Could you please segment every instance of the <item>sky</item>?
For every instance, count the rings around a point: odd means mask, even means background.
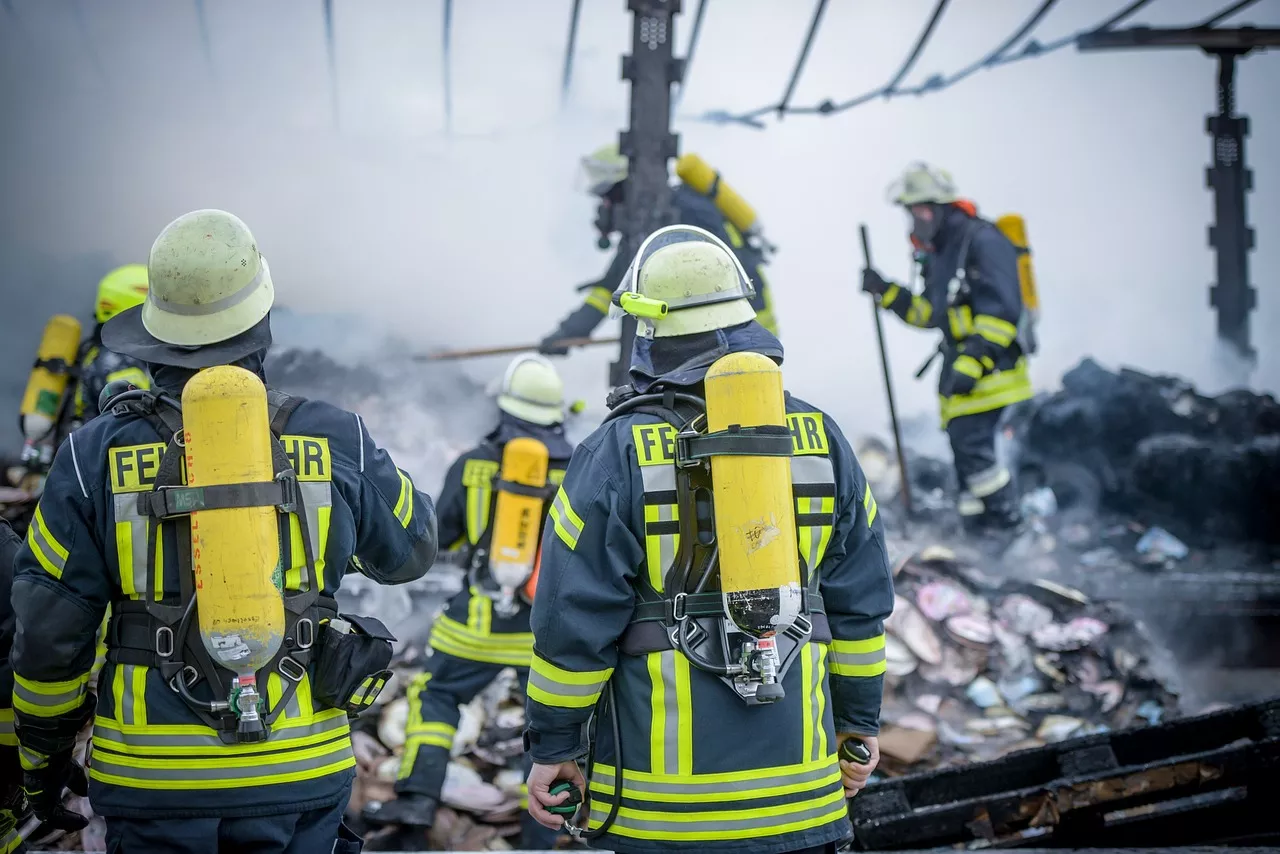
[[[6,0],[0,14],[0,287],[4,299],[0,401],[14,413],[41,326],[56,311],[88,316],[97,279],[116,264],[144,260],[164,224],[190,209],[223,207],[247,221],[270,264],[280,306],[328,318],[319,342],[338,359],[389,347],[397,357],[444,347],[477,347],[539,340],[574,306],[576,285],[600,276],[610,259],[594,246],[594,205],[577,176],[579,157],[614,138],[626,121],[628,86],[618,76],[632,27],[623,0],[585,0],[568,99],[561,104],[560,82],[571,0],[458,0],[445,63],[441,0],[334,0],[334,68],[329,65],[321,0],[204,0],[204,39],[196,3],[183,0]],[[697,151],[755,206],[779,251],[769,269],[786,350],[785,375],[791,391],[835,415],[848,433],[883,432],[887,419],[871,310],[859,288],[858,224],[868,224],[875,263],[890,278],[908,275],[907,219],[885,201],[885,189],[911,160],[944,166],[986,215],[1020,212],[1027,220],[1043,307],[1033,379],[1047,391],[1081,358],[1186,377],[1213,392],[1239,381],[1222,363],[1207,295],[1215,270],[1206,238],[1213,207],[1204,172],[1212,154],[1203,119],[1215,109],[1215,62],[1194,50],[1080,53],[1073,49],[979,73],[943,93],[873,102],[835,116],[766,117],[764,130],[702,121],[708,110],[747,110],[779,100],[815,6],[798,0],[712,1],[675,121],[682,151]],[[1249,259],[1258,302],[1251,329],[1260,356],[1250,385],[1273,393],[1280,385],[1280,296],[1270,271],[1280,267],[1280,52],[1249,55],[1238,66],[1238,109],[1251,117],[1246,154],[1255,179],[1247,203],[1258,246]],[[886,83],[928,17],[933,0],[831,0],[792,103],[847,98]],[[958,69],[1000,43],[1037,4],[1029,0],[955,0],[906,84]],[[935,378],[911,379],[936,339],[887,318],[885,325],[900,407],[907,416],[933,417]],[[1092,26],[1121,8],[1120,0],[1060,2],[1034,34],[1044,42]],[[578,351],[562,363],[570,394],[602,410],[608,350]],[[1227,0],[1154,0],[1133,23],[1178,27],[1204,19]],[[1229,23],[1280,27],[1280,0],[1262,0]],[[468,362],[460,369],[483,382],[505,367],[500,358]],[[678,54],[685,51],[693,1],[675,23]]]

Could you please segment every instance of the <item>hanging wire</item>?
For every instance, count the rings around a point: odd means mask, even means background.
[[[452,11],[452,0],[444,0],[443,7],[442,55],[443,69],[444,104],[446,123],[446,130],[452,131],[452,99],[450,66],[451,68],[450,55]]]
[[[338,90],[338,80],[336,64],[336,46],[334,20],[334,0],[323,0],[323,12],[325,28],[326,46],[329,75],[331,109],[335,129],[341,129]]]
[[[1209,28],[1230,17],[1238,12],[1255,4],[1258,0],[1240,0],[1211,17],[1196,25],[1196,28]]]
[[[202,48],[211,79],[217,80],[217,76],[211,49],[211,43],[204,0],[194,0],[195,9]]]
[[[699,0],[693,21],[689,43],[685,54],[682,80],[672,99],[671,108],[671,113],[673,117],[677,107],[687,87],[689,73],[699,39],[706,10],[709,0]]]
[[[779,117],[784,116],[810,52],[817,31],[827,4],[827,0],[818,0],[803,46],[794,66],[792,73],[781,101],[775,109]],[[945,4],[946,0],[942,0]]]
[[[567,101],[572,77],[572,69],[576,43],[576,39],[581,7],[581,0],[573,0],[570,23],[564,58],[562,80],[561,101],[562,105]]]
[[[896,84],[907,74],[923,49],[946,3],[939,3],[908,58],[891,83],[837,105],[829,99],[813,106],[787,107],[785,113],[826,115],[857,107],[879,97],[887,99],[939,91],[963,80],[981,68],[993,68],[1045,55],[1074,44],[1081,35],[1113,28],[1150,4],[1153,0],[1135,0],[1099,24],[1045,44],[1032,39],[1017,53],[1009,53],[1012,46],[1031,32],[1049,10],[1049,0],[1042,0],[1042,6],[995,50],[977,63],[949,76],[935,75],[918,87],[898,88]],[[721,110],[699,115],[698,120],[715,123],[739,123],[759,129],[766,127],[759,117],[776,110],[776,106],[770,105],[747,112],[736,114]]]
[[[960,82],[978,71],[992,66],[1036,27],[1047,13],[1057,4],[1058,0],[1043,0],[1039,8],[1024,22],[1022,26],[982,58],[949,76],[935,74],[919,86],[895,90],[900,94],[925,94]]]

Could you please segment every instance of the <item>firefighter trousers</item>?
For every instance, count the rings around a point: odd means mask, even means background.
[[[957,417],[950,420],[946,427],[951,446],[960,492],[958,510],[965,523],[983,527],[1009,527],[1017,523],[1016,486],[1009,468],[997,458],[996,439],[1004,408]]]
[[[362,850],[362,840],[341,821],[349,797],[344,796],[338,804],[302,813],[257,817],[160,819],[107,818],[107,854],[147,854],[162,852],[169,854],[357,854]]]
[[[429,676],[419,693],[419,709],[423,723],[445,724],[455,729],[460,719],[460,706],[468,703],[497,677],[506,665],[468,660],[435,649],[424,671]],[[411,771],[396,784],[397,792],[410,792],[440,800],[450,754],[450,749],[432,745],[424,745],[419,748]],[[522,847],[530,849],[553,849],[560,834],[537,823],[526,812],[522,813]],[[529,667],[517,667],[521,693],[525,693],[529,672]],[[531,761],[526,753],[523,764],[526,780],[531,767]],[[521,807],[527,806],[522,795]]]

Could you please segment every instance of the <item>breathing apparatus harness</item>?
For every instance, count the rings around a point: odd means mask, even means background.
[[[712,503],[710,458],[714,455],[793,456],[792,435],[787,427],[733,427],[714,433],[706,433],[706,401],[697,395],[667,389],[649,394],[638,394],[628,385],[611,393],[606,403],[612,410],[605,421],[632,414],[652,414],[676,429],[676,502],[679,509],[679,542],[675,559],[664,580],[664,593],[642,596],[618,644],[621,653],[638,656],[669,649],[676,649],[696,668],[717,677],[748,705],[762,705],[782,698],[780,683],[808,641],[831,641],[816,577],[801,556],[802,606],[795,623],[775,639],[781,663],[774,673],[756,643],[744,635],[740,644],[731,645],[728,615],[718,581],[718,559]],[[597,829],[588,831],[569,820],[583,800],[571,786],[569,800],[552,811],[566,816],[565,828],[575,839],[592,840],[605,834],[616,818],[621,799],[621,770],[624,766],[619,718],[611,680],[594,712],[587,770],[594,764],[595,746],[594,730],[606,705],[609,709],[619,784],[608,815]]]
[[[257,675],[257,684],[266,686],[268,673],[279,673],[282,693],[272,708],[261,716],[261,725],[246,729],[241,720],[257,718],[258,706],[267,703],[262,696],[246,696],[233,685],[234,674],[213,661],[205,648],[193,623],[196,609],[190,526],[175,525],[180,595],[178,604],[166,604],[148,595],[143,601],[127,600],[113,603],[113,614],[108,631],[108,659],[114,663],[155,667],[174,692],[227,744],[267,740],[271,726],[290,701],[311,665],[322,622],[338,618],[338,607],[335,599],[319,595],[323,580],[317,573],[304,500],[295,471],[279,439],[287,419],[306,399],[268,390],[268,415],[270,423],[274,477],[270,482],[197,487],[183,486],[184,437],[180,401],[167,394],[134,389],[115,396],[107,403],[113,416],[137,415],[147,420],[166,441],[153,488],[137,495],[138,511],[147,521],[147,567],[154,566],[163,523],[177,520],[195,511],[241,507],[274,506],[280,514],[294,514],[299,523],[309,582],[306,592],[282,592],[285,612],[285,639],[271,660]],[[200,700],[190,692],[202,679],[207,681],[215,697],[227,697],[231,700]]]

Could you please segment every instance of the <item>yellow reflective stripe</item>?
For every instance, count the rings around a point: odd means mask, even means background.
[[[151,595],[154,601],[160,601],[164,595],[164,542],[159,530],[157,530],[155,549],[155,561],[153,569],[153,585]]]
[[[911,304],[907,311],[905,318],[906,322],[912,325],[920,327],[927,327],[932,317],[932,304],[926,299],[917,295],[913,295]]]
[[[613,667],[604,670],[575,672],[560,668],[535,653],[531,659],[527,696],[545,706],[564,708],[589,708],[595,704],[613,672]]]
[[[871,491],[869,483],[866,486],[862,503],[867,516],[867,522],[870,528],[878,512],[878,506]]]
[[[669,774],[664,766],[666,733],[667,729],[665,691],[666,687],[662,672],[662,654],[655,653],[647,656],[646,663],[651,685],[650,704],[651,708],[650,739],[650,765],[652,773],[665,775]]]
[[[962,340],[970,336],[974,331],[971,308],[967,305],[961,305],[948,309],[948,317],[952,337],[957,340]]]
[[[77,710],[87,692],[87,686],[90,675],[87,671],[82,676],[69,680],[54,682],[43,682],[27,679],[15,672],[14,676],[15,682],[13,696],[13,705],[16,710],[38,717],[51,717]]]
[[[984,372],[981,363],[973,357],[965,354],[962,354],[955,359],[952,365],[952,369],[960,373],[975,379],[981,379]]]
[[[115,532],[122,593],[131,598],[136,598],[140,592],[136,588],[134,577],[134,573],[130,571],[133,566],[133,544],[132,531],[133,523],[129,521],[116,521],[115,526]],[[157,533],[157,539],[158,545],[161,538]]]
[[[817,653],[817,671],[813,689],[816,699],[816,717],[815,760],[828,755],[827,733],[825,722],[826,691],[827,681],[826,675],[828,652],[827,646],[822,644],[810,643]]]
[[[814,659],[810,648],[818,644],[806,643],[806,649],[801,652],[800,656],[802,684],[807,687],[802,697],[802,755],[808,760],[813,759],[815,751],[814,746],[815,733],[821,726],[815,726],[814,692],[810,689],[814,682]]]
[[[290,553],[291,561],[294,565],[287,569],[284,576],[284,586],[286,590],[301,590],[303,583],[303,571],[305,567],[305,550],[303,541],[300,521],[296,514],[289,514],[288,519],[288,524],[290,535]]]
[[[837,786],[829,792],[817,797],[791,804],[774,805],[745,809],[711,810],[691,812],[667,810],[661,811],[621,807],[609,832],[626,837],[686,842],[737,839],[767,836],[772,837],[839,821],[846,817],[847,813],[843,789]],[[609,814],[610,806],[608,799],[595,799],[592,804],[591,822],[597,825]]]
[[[652,685],[651,700],[652,717],[650,729],[651,764],[654,773],[671,775],[692,774],[693,764],[691,687],[688,659],[672,649],[647,655],[647,666]]]
[[[12,708],[0,708],[0,746],[16,747],[18,743],[15,733],[14,720],[14,713]]]
[[[607,288],[602,286],[592,287],[583,303],[593,308],[603,314],[607,314],[610,309],[612,297],[612,292]]]
[[[830,646],[830,671],[832,675],[845,677],[866,678],[877,676],[886,671],[885,635],[881,634],[871,638],[853,641],[841,640],[833,640]]]
[[[406,748],[411,743],[417,746],[432,746],[442,748],[446,750],[451,750],[454,742],[454,738],[452,734],[448,735],[438,734],[425,734],[409,736],[406,741]]]
[[[50,533],[43,518],[41,507],[37,505],[32,523],[28,528],[28,544],[41,566],[54,578],[60,579],[65,568],[68,552]]]
[[[940,409],[943,427],[953,418],[990,411],[1031,398],[1033,393],[1025,359],[1019,359],[1013,368],[989,374],[980,379],[971,394],[940,398]]]
[[[833,754],[800,763],[784,766],[759,768],[738,772],[666,775],[625,769],[623,775],[624,794],[638,800],[700,802],[737,801],[791,794],[800,791],[819,789],[839,780],[838,758]],[[614,790],[616,770],[614,766],[596,763],[591,768],[592,789],[611,794]]]
[[[397,469],[401,484],[401,491],[394,509],[394,514],[404,528],[408,528],[412,520],[414,499],[414,486],[409,476],[402,471]]]
[[[429,646],[438,651],[464,660],[515,667],[523,667],[528,666],[532,651],[532,645],[522,650],[508,649],[493,649],[461,644],[451,636],[432,634]]]
[[[900,286],[892,283],[881,296],[880,300],[880,304],[883,308],[890,309],[897,298],[901,290]]]
[[[977,334],[990,341],[1002,347],[1009,347],[1017,336],[1017,327],[1001,318],[989,315],[980,314],[974,317],[974,328]]]
[[[526,649],[534,642],[534,635],[530,633],[505,633],[481,635],[473,631],[469,627],[442,614],[433,625],[432,634],[438,632],[450,636],[454,639],[492,649]]]
[[[678,774],[689,775],[693,774],[693,730],[690,673],[690,662],[686,656],[673,653],[675,662],[675,685],[676,709],[678,713],[676,730],[678,734],[677,748]]]
[[[479,592],[475,587],[470,587],[470,599],[468,605],[468,622],[466,626],[468,633],[480,636],[487,636],[490,632],[492,617],[492,603],[490,599]]]
[[[13,854],[21,849],[24,843],[24,841],[16,826],[10,829],[0,837],[0,854]],[[13,821],[16,825],[16,820],[9,811],[4,811],[9,814],[8,821]]]
[[[267,742],[226,745],[213,729],[197,725],[130,725],[99,716],[94,719],[93,741],[95,746],[133,755],[162,758],[187,756],[199,758],[211,756],[241,757],[250,762],[260,761],[258,754],[272,754],[297,747],[308,747],[346,736],[350,732],[346,712],[340,709],[328,709],[308,717],[290,719],[278,718],[272,729],[272,736]]]
[[[108,384],[117,380],[126,380],[139,389],[145,390],[150,388],[150,379],[146,373],[137,367],[130,367],[109,373],[106,378],[106,383]]]
[[[310,780],[325,777],[354,767],[356,763],[348,737],[320,747],[273,756],[267,761],[261,757],[250,757],[234,760],[213,760],[203,758],[179,765],[172,759],[149,760],[96,750],[89,774],[93,780],[124,787],[155,790],[170,789],[185,790],[246,788]]]
[[[571,550],[575,549],[583,529],[583,522],[573,509],[562,486],[558,491],[550,509],[549,516],[553,523],[556,534]]]
[[[489,460],[474,459],[465,461],[462,474],[462,482],[466,489],[466,538],[472,545],[478,543],[489,523],[492,479],[499,473],[499,463]]]
[[[430,735],[450,739],[450,744],[456,733],[456,727],[452,725],[442,722],[421,722],[411,728],[406,727],[406,733],[417,736],[425,736]]]

